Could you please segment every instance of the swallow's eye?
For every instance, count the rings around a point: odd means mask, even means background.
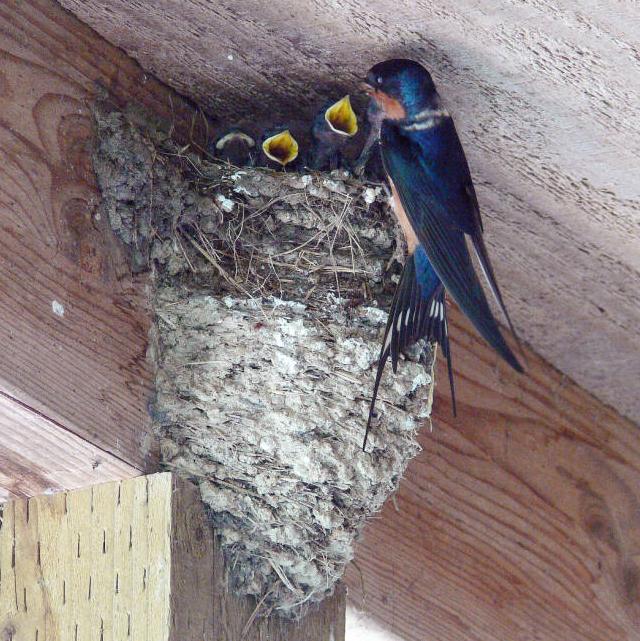
[[[382,85],[383,81],[383,80],[382,76],[378,76],[376,79],[376,83],[379,85]]]

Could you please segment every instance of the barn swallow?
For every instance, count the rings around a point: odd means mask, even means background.
[[[283,167],[295,161],[299,153],[299,144],[288,129],[278,129],[273,135],[267,134],[262,143],[262,150],[267,158]]]
[[[315,117],[312,128],[313,146],[310,165],[312,169],[323,170],[327,168],[331,170],[336,169],[341,161],[343,149],[349,139],[356,135],[358,131],[358,124],[357,117],[352,107],[349,94],[339,100],[330,104],[324,105]]]
[[[214,147],[216,157],[237,167],[241,167],[253,163],[252,153],[255,148],[255,142],[253,138],[244,132],[238,129],[231,129],[217,140]]]
[[[483,227],[478,204],[467,161],[450,114],[443,106],[430,74],[418,63],[412,60],[394,59],[375,65],[366,77],[366,90],[383,113],[379,139],[382,158],[393,196],[395,213],[407,239],[410,255],[404,267],[417,282],[421,297],[397,294],[394,304],[402,309],[392,309],[395,324],[388,327],[385,342],[402,342],[402,334],[413,339],[419,338],[424,328],[414,324],[423,317],[425,294],[433,286],[425,281],[427,270],[422,273],[414,267],[418,250],[424,252],[432,269],[447,291],[485,339],[508,364],[520,373],[524,369],[507,344],[494,317],[474,268],[466,240],[469,239],[491,290],[498,303],[519,346],[519,342],[499,289],[483,238]],[[403,273],[399,287],[410,276]],[[373,401],[366,430],[370,429]]]

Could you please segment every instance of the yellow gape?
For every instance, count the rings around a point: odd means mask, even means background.
[[[262,144],[262,148],[266,156],[273,161],[278,163],[284,166],[296,159],[298,155],[299,148],[298,143],[288,129],[269,137]]]
[[[345,136],[352,137],[357,133],[358,129],[357,118],[351,104],[349,95],[346,95],[327,109],[325,113],[325,119],[332,131]]]

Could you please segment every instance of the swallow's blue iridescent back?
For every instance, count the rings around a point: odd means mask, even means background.
[[[482,241],[480,222],[475,223],[469,212],[476,197],[467,193],[468,185],[457,183],[443,170],[434,171],[432,166],[423,158],[421,146],[403,133],[397,125],[385,121],[381,134],[381,147],[384,165],[396,189],[405,212],[434,269],[448,291],[487,342],[516,370],[522,371],[522,367],[504,339],[494,317],[472,263],[465,238],[469,234],[498,301],[503,305],[501,296]],[[463,173],[460,169],[451,171],[454,177]],[[466,229],[475,229],[472,234]]]

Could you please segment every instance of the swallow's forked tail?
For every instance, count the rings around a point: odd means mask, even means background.
[[[447,319],[444,287],[433,270],[422,247],[420,245],[414,253],[407,258],[392,304],[385,331],[369,411],[363,446],[363,451],[366,447],[367,440],[374,414],[375,405],[384,368],[387,360],[391,357],[393,371],[396,372],[400,353],[421,339],[439,343],[447,361],[454,416],[456,415],[456,404],[454,383],[448,334]]]

